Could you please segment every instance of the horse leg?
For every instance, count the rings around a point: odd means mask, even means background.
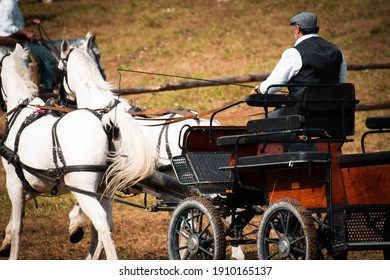
[[[100,258],[103,248],[103,245],[101,240],[99,240],[98,235],[98,234],[95,228],[92,223],[91,228],[91,239],[89,255],[88,254],[87,259],[89,259],[96,260]],[[113,227],[112,212],[112,203],[109,199],[103,198],[100,201],[100,203],[107,214],[107,220],[110,227],[110,231],[112,231]]]
[[[231,259],[240,260],[244,260],[245,258],[245,256],[240,245],[236,246],[232,246],[232,252]]]
[[[7,259],[10,255],[11,245],[11,228],[12,218],[10,218],[10,220],[7,225],[5,231],[5,236],[0,249],[0,257],[7,257]]]
[[[245,256],[240,245],[236,246],[232,246],[231,245],[232,249],[231,259],[240,260],[244,260],[245,258]],[[228,224],[231,224],[233,219],[232,215],[226,218]]]
[[[12,215],[6,227],[5,231],[5,235],[4,239],[0,248],[0,257],[5,257],[9,258],[10,254],[11,244],[11,231],[12,223],[11,225]],[[25,197],[25,200],[26,202],[32,198],[33,197],[29,194],[28,193]],[[23,211],[22,216],[23,218],[25,213]]]
[[[111,214],[106,212],[100,203],[94,198],[74,193],[75,196],[80,205],[80,206],[84,213],[88,216],[92,223],[91,232],[91,245],[90,252],[87,258],[95,258],[100,256],[100,248],[102,244],[106,253],[107,259],[117,259],[115,244],[112,237],[111,230],[108,220]]]
[[[99,240],[98,233],[96,229],[91,222],[91,237],[90,244],[89,253],[86,259],[89,260],[98,260],[103,250],[103,244],[101,240]]]
[[[26,200],[24,191],[20,181],[15,174],[11,175],[10,176],[8,172],[7,177],[7,188],[12,207],[11,216],[10,220],[6,228],[6,237],[3,243],[2,249],[5,254],[8,249],[9,251],[9,260],[17,260],[19,251],[20,237],[22,232],[23,224],[23,219],[25,208],[25,204]],[[10,243],[10,245],[7,244]]]
[[[69,214],[70,223],[69,230],[70,235],[69,239],[71,243],[77,243],[82,240],[82,239],[84,235],[84,231],[82,227],[84,225],[85,221],[85,216],[83,212],[80,207],[79,203],[76,202],[76,203],[73,208]]]

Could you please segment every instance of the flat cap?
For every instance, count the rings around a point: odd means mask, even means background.
[[[317,18],[316,14],[309,12],[303,12],[296,15],[290,19],[290,25],[298,25],[302,28],[316,28],[317,26]]]

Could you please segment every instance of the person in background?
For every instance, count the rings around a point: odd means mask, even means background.
[[[319,83],[323,84],[330,83],[345,83],[347,79],[347,66],[342,52],[339,47],[327,41],[319,36],[319,27],[317,24],[317,18],[316,14],[309,12],[303,12],[296,15],[290,19],[290,26],[292,26],[294,35],[296,41],[294,46],[285,50],[282,55],[281,58],[267,79],[255,87],[251,94],[265,94],[263,93],[274,94],[283,88],[279,87],[270,87],[271,85],[280,84],[298,84]],[[295,106],[277,109],[270,113],[269,117],[294,114],[297,109]],[[292,87],[288,87],[290,95],[298,95],[301,87]]]
[[[25,22],[22,12],[19,6],[18,0],[0,0],[0,43],[3,42],[5,46],[13,48],[17,42],[23,46],[29,48],[32,54],[37,61],[39,66],[40,81],[42,85],[40,85],[40,93],[48,92],[52,92],[54,88],[54,84],[57,66],[58,63],[49,50],[38,41],[34,39],[34,32],[26,28],[26,26],[39,25],[41,20],[37,19],[33,19]]]

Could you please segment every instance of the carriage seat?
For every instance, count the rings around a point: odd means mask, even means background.
[[[354,134],[354,119],[355,107],[358,101],[355,98],[355,94],[354,85],[350,83],[342,83],[338,84],[317,84],[293,85],[300,89],[296,92],[290,95],[282,94],[257,94],[249,95],[246,99],[246,104],[250,106],[255,106],[264,107],[267,112],[269,107],[283,108],[288,107],[288,115],[295,114],[302,115],[305,119],[305,123],[304,128],[320,128],[326,130],[329,135],[334,138],[343,138]]]
[[[297,141],[297,135],[295,134],[288,133],[289,130],[298,129],[302,127],[305,123],[305,118],[299,115],[293,115],[289,116],[284,116],[275,118],[271,118],[255,120],[248,121],[247,125],[247,129],[250,134],[232,135],[222,136],[217,139],[217,146],[229,146],[237,144],[249,144],[265,142],[288,142]],[[286,131],[286,133],[268,134],[265,132],[274,132],[276,131]],[[267,134],[254,134],[254,133],[262,132]]]
[[[379,116],[375,117],[371,117],[367,118],[365,123],[367,128],[372,129],[390,129],[390,116]]]
[[[365,153],[365,140],[367,136],[371,134],[382,133],[389,133],[390,131],[390,116],[380,116],[376,117],[371,117],[367,118],[365,123],[367,128],[371,130],[367,131],[362,135],[361,140],[361,144],[362,152]]]
[[[296,103],[295,97],[291,95],[285,94],[251,94],[246,97],[245,101],[248,106],[263,107],[267,108],[270,107],[274,107],[278,108],[285,107],[289,107],[295,105]]]
[[[291,167],[297,164],[313,164],[311,163],[325,164],[329,162],[329,155],[327,152],[307,151],[300,151],[298,152],[287,152],[279,154],[264,154],[253,156],[247,156],[239,157],[236,166],[223,167],[220,169],[244,168],[265,166],[269,167],[276,166],[280,167],[281,166]]]
[[[365,151],[364,140],[367,135],[373,133],[390,132],[390,116],[380,116],[376,117],[371,117],[367,118],[365,123],[367,128],[372,129],[372,130],[364,133],[361,139],[362,153],[356,154],[352,154],[341,155],[335,158],[341,168],[357,167],[366,166],[370,166],[390,164],[390,151],[371,152],[367,153]]]
[[[339,164],[341,168],[354,167],[368,166],[381,165],[390,164],[390,151],[385,151],[383,152],[372,152],[368,153],[350,154],[341,155],[336,157],[336,160],[338,164]]]
[[[290,152],[279,154],[267,154],[256,156],[239,157],[237,166],[243,166],[247,167],[252,166],[259,166],[268,165],[266,166],[275,165],[286,165],[291,166],[297,163],[304,163],[311,162],[324,163],[328,162],[328,152],[312,152],[306,151],[304,152]]]
[[[355,107],[358,102],[355,98],[355,94],[354,85],[350,83],[342,83],[338,84],[334,84],[321,86],[308,86],[304,88],[303,95],[303,101],[301,105],[301,114],[305,117],[306,121],[305,128],[320,128],[325,129],[332,138],[340,138],[344,139],[347,136],[354,135],[355,117]]]
[[[253,133],[266,132],[287,130],[298,129],[303,127],[305,123],[305,118],[300,115],[290,115],[288,116],[284,116],[275,118],[271,118],[255,120],[251,120],[247,122],[247,128],[248,132]]]

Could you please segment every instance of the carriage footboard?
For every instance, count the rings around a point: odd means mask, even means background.
[[[385,206],[361,207],[353,207],[341,209],[335,209],[334,213],[335,239],[334,237],[336,251],[337,248],[344,249],[346,245],[348,250],[379,250],[387,248],[390,248],[390,205]]]
[[[230,182],[230,173],[219,169],[222,166],[230,165],[231,153],[225,152],[189,152],[184,155],[174,157],[172,160],[173,167],[179,182],[185,185],[214,184],[223,185],[224,183],[228,185]]]

